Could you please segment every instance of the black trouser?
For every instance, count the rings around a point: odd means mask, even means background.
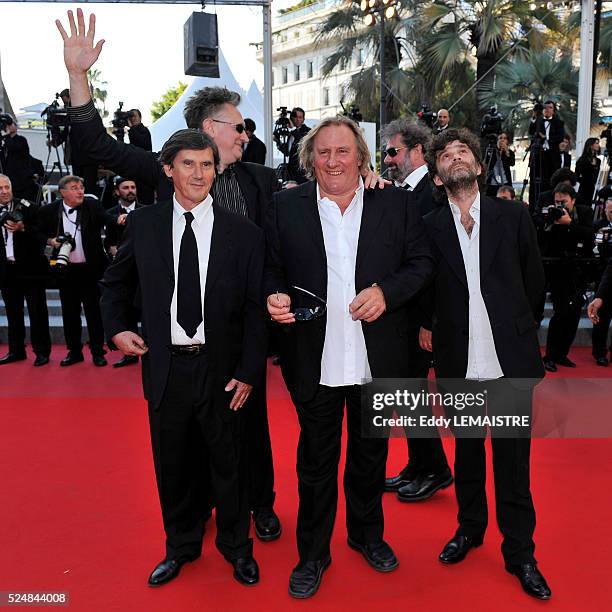
[[[370,543],[382,540],[384,528],[382,501],[384,486],[388,440],[383,438],[363,438],[361,427],[361,386],[329,387],[320,385],[313,399],[295,404],[301,428],[297,456],[299,507],[297,525],[297,538],[299,557],[302,562],[321,560],[329,555],[331,538],[336,515],[338,494],[337,475],[341,449],[342,424],[345,402],[347,407],[347,429],[348,437],[344,478],[344,488],[346,500],[346,524],[349,538],[359,543]]]
[[[35,277],[28,277],[17,263],[13,263],[6,261],[6,272],[1,291],[5,305],[8,324],[8,337],[9,353],[20,355],[25,354],[25,343],[24,298],[27,304],[30,323],[30,330],[31,342],[34,353],[38,356],[49,357],[51,350],[51,344],[45,288],[45,279]]]
[[[575,262],[570,259],[552,263],[547,267],[547,273],[554,313],[550,320],[549,325],[546,344],[546,357],[554,361],[566,358],[574,340],[578,327],[584,302],[583,294],[584,290],[584,284],[581,280]]]
[[[229,409],[229,395],[221,389],[216,389],[206,354],[194,355],[173,355],[164,396],[157,411],[149,405],[150,428],[157,482],[166,537],[166,554],[168,559],[194,559],[200,556],[204,531],[204,505],[211,497],[216,508],[217,548],[229,560],[251,555],[253,542],[248,538],[250,522],[242,453],[244,416],[242,410],[234,411]]]
[[[65,338],[68,350],[79,354],[82,350],[82,343],[81,304],[85,315],[89,336],[89,344],[92,355],[104,355],[104,335],[100,307],[100,292],[98,286],[98,280],[87,263],[77,264],[69,263],[66,267],[63,277],[59,281],[59,289]]]
[[[607,357],[609,349],[612,353],[612,341],[608,342],[609,327],[612,320],[612,306],[609,302],[605,302],[598,312],[599,322],[593,325],[592,338],[592,354],[594,358]]]
[[[533,541],[536,519],[530,488],[530,437],[515,438],[497,437],[494,432],[490,439],[492,448],[497,521],[504,538],[501,548],[506,564],[519,564],[533,562],[535,545]],[[457,534],[479,538],[484,535],[488,522],[486,491],[486,466],[485,441],[484,436],[478,437],[456,437],[455,464],[455,489],[458,505],[458,527]],[[510,410],[498,409],[497,414],[512,413],[519,414],[531,411],[532,390],[515,390],[504,379],[482,383],[474,382],[474,390],[478,392],[485,388],[487,393],[487,403],[494,405],[511,406]]]

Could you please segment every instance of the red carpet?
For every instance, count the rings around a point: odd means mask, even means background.
[[[444,567],[436,560],[442,545],[454,533],[456,508],[452,487],[421,504],[400,504],[391,493],[385,496],[386,536],[400,558],[400,568],[392,574],[377,574],[345,543],[344,506],[341,500],[332,548],[333,562],[316,597],[300,603],[287,595],[287,578],[296,561],[295,522],[297,503],[295,468],[297,422],[277,367],[269,369],[270,422],[276,469],[277,509],[285,529],[280,541],[264,545],[256,540],[255,553],[263,575],[259,586],[245,589],[231,578],[231,567],[214,548],[214,526],[207,532],[203,558],[183,569],[180,579],[157,590],[146,587],[146,576],[163,556],[163,533],[153,474],[145,404],[142,400],[138,368],[97,369],[89,362],[61,370],[57,365],[65,351],[56,346],[50,366],[35,370],[28,361],[0,368],[0,477],[2,481],[0,591],[69,591],[71,610],[90,612],[102,611],[272,610],[300,609],[325,610],[489,610],[542,609],[576,611],[609,610],[609,556],[612,545],[610,513],[612,506],[612,445],[610,440],[534,440],[532,458],[532,488],[539,520],[535,538],[539,563],[554,592],[549,603],[534,601],[523,594],[517,580],[505,572],[499,548],[501,539],[494,520],[492,481],[489,488],[490,522],[485,543],[458,566]],[[587,349],[577,350],[571,354],[580,368],[555,375],[611,376],[612,369],[595,368]],[[394,472],[406,462],[405,441],[392,439],[388,472]],[[452,459],[452,440],[446,445]]]

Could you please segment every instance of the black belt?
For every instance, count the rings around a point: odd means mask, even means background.
[[[201,354],[206,352],[206,344],[195,344],[193,345],[171,345],[170,350],[171,354],[178,355],[196,355]]]

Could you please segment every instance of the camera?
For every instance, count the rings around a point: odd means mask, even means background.
[[[612,227],[608,226],[609,227],[604,227],[599,230],[596,234],[595,239],[595,243],[599,248],[603,245],[610,245],[612,242]]]
[[[12,125],[14,122],[12,117],[8,114],[2,112],[2,109],[0,109],[0,131],[5,130],[7,126]]]
[[[117,110],[115,110],[111,123],[113,127],[113,133],[119,141],[123,141],[125,136],[125,129],[129,124],[129,120],[133,115],[133,111],[123,111],[122,108],[124,103],[120,101]]]
[[[433,129],[436,115],[430,108],[427,104],[421,104],[421,110],[417,113],[417,117],[419,121],[430,129]]]
[[[358,124],[363,121],[363,116],[358,106],[351,104],[347,110],[344,105],[342,100],[339,101],[343,111],[342,115],[349,118],[353,121]]]
[[[68,265],[70,252],[75,248],[75,243],[74,239],[70,233],[64,233],[57,236],[55,240],[60,243],[60,247],[54,253],[50,261],[50,265],[64,266]]]
[[[5,223],[10,222],[18,223],[23,221],[24,217],[22,213],[18,210],[8,211],[10,210],[6,210],[0,214],[0,226],[4,226]]]
[[[491,106],[486,114],[483,116],[481,124],[481,137],[493,140],[493,137],[497,137],[502,131],[502,125],[505,118],[503,114],[499,113],[496,106]]]
[[[280,114],[276,120],[274,125],[273,136],[275,140],[284,140],[288,138],[291,127],[291,123],[288,115],[288,111],[286,106],[282,106],[276,109]]]
[[[57,148],[66,140],[65,136],[69,123],[68,113],[66,108],[60,108],[59,103],[60,93],[55,93],[55,100],[44,109],[41,113],[41,117],[44,117],[47,129],[49,133],[49,139],[52,146]]]
[[[559,220],[563,217],[564,213],[568,209],[563,205],[552,205],[547,207],[542,208],[542,212],[544,215],[547,223],[551,224]]]

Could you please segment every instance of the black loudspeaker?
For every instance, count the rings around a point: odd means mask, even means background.
[[[217,20],[217,15],[201,12],[194,12],[184,25],[184,71],[185,75],[219,78]]]

